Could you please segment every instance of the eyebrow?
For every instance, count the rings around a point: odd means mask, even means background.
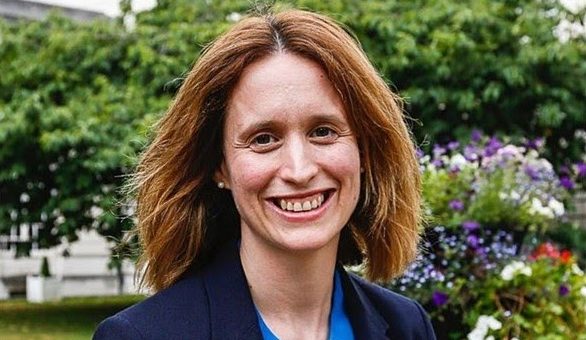
[[[248,126],[242,131],[236,134],[236,140],[240,141],[244,141],[248,139],[252,134],[258,131],[266,130],[270,130],[274,129],[278,125],[275,121],[270,119],[258,121]]]
[[[313,124],[321,122],[331,123],[337,125],[343,126],[344,125],[348,125],[348,122],[344,119],[340,119],[340,115],[333,114],[323,113],[325,114],[320,114],[312,117],[310,122]],[[345,118],[343,114],[342,116],[344,118]]]

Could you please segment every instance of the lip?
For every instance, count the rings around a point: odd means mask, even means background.
[[[270,200],[264,201],[270,208],[273,211],[279,216],[288,222],[297,223],[311,222],[316,220],[323,216],[326,210],[330,205],[333,197],[337,194],[337,190],[318,190],[307,193],[284,196],[274,197]],[[313,210],[307,211],[295,212],[285,211],[274,205],[272,202],[273,199],[301,198],[324,192],[322,193],[328,193],[327,198],[322,204],[319,208]]]
[[[285,195],[275,195],[268,198],[269,200],[292,199],[297,199],[309,197],[320,193],[333,193],[335,189],[318,189],[314,190],[300,193]]]

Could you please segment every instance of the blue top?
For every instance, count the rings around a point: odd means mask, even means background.
[[[339,272],[337,270],[334,277],[334,290],[330,315],[329,326],[329,340],[354,340],[353,332],[351,324],[347,314],[344,308],[344,295]],[[257,313],[260,329],[264,340],[279,340],[265,323],[261,315],[257,309]]]

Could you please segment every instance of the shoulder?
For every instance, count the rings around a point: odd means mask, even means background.
[[[372,305],[391,327],[389,334],[412,334],[414,339],[435,339],[435,335],[428,315],[419,303],[411,299],[391,291],[378,285],[369,282],[354,274],[349,273],[350,280],[364,293]]]
[[[187,334],[197,335],[196,339],[204,339],[209,337],[209,304],[202,280],[198,275],[190,275],[171,286],[120,312],[108,318],[99,324],[94,335],[93,339],[136,339],[181,338]]]

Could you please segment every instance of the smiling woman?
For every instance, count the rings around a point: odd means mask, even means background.
[[[398,100],[381,79],[358,45],[344,29],[327,17],[304,11],[292,10],[245,18],[209,46],[190,72],[171,107],[158,125],[154,140],[143,155],[134,182],[137,192],[137,231],[144,249],[139,264],[144,271],[143,283],[157,291],[156,295],[104,321],[96,331],[95,339],[130,338],[263,339],[378,339],[387,338],[434,339],[434,334],[423,308],[416,303],[345,272],[343,265],[364,262],[368,279],[386,280],[400,274],[417,253],[420,214],[419,172],[414,149]]]

